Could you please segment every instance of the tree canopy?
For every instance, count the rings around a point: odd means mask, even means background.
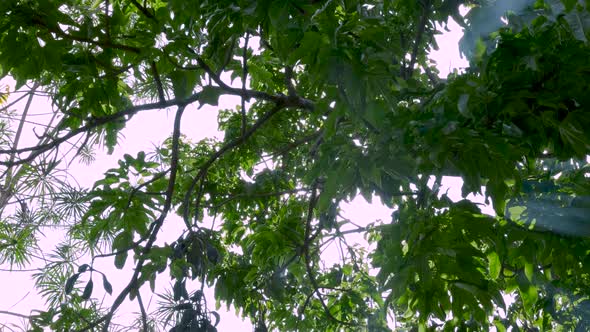
[[[29,117],[29,103],[17,111],[3,97],[0,148],[1,182],[0,260],[16,269],[33,266],[40,251],[52,252],[34,275],[38,292],[47,299],[46,307],[30,313],[25,330],[87,331],[132,329],[182,331],[213,331],[221,318],[215,307],[232,305],[260,331],[385,331],[389,330],[488,331],[590,330],[590,113],[590,2],[579,0],[325,0],[5,0],[0,2],[0,77],[12,76],[24,100],[40,94],[49,98],[52,113],[34,145],[18,143]],[[90,188],[80,188],[71,178],[55,175],[70,162],[92,163],[94,149],[125,149],[120,134],[130,119],[166,109],[176,112],[169,138],[152,150],[126,156]],[[430,53],[437,48],[435,38],[452,18],[465,29],[460,47],[470,66],[441,79]],[[184,113],[200,112],[202,104],[219,107],[218,124],[224,139],[189,140],[180,129]],[[340,204],[360,195],[371,201],[375,196],[395,211],[391,219],[358,225],[340,215]],[[482,193],[497,213],[487,216],[471,200],[452,201],[440,187],[443,176],[461,177],[463,196]],[[171,283],[156,312],[148,312],[140,291]],[[40,236],[51,227],[67,234],[66,240],[49,250],[38,245]],[[116,314],[125,301],[136,302],[139,312],[137,322],[118,322]],[[115,282],[96,263],[104,261],[131,272],[128,280]],[[158,235],[173,223],[180,229],[173,243],[158,242]],[[321,251],[331,244],[342,249],[336,262],[326,263]],[[349,245],[351,236],[363,236],[375,250]],[[227,110],[218,105],[227,96],[239,97],[240,105]],[[204,297],[203,286],[214,287],[215,300]],[[459,14],[460,5],[470,10],[464,17]]]

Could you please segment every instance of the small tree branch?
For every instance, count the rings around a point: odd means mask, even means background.
[[[288,94],[289,96],[293,96],[297,95],[296,90],[293,84],[293,68],[290,66],[286,66],[285,69],[285,82],[287,89]]]
[[[30,319],[31,317],[31,316],[18,313],[2,310],[0,310],[0,314],[8,315],[22,318],[26,319]]]
[[[28,94],[28,98],[16,131],[13,144],[13,151],[17,150],[20,139],[22,132],[34,95],[35,92],[39,86],[39,83],[35,83],[35,84],[32,88]],[[12,173],[13,165],[8,165],[6,172],[6,177],[4,185],[4,188],[10,188],[12,180]],[[10,154],[9,160],[9,164],[13,163],[16,155],[16,151]]]
[[[172,206],[172,198],[174,191],[178,169],[181,119],[187,105],[180,105],[175,116],[172,140],[170,171],[170,175],[165,196],[166,197],[161,214],[154,222],[148,239],[145,246],[138,258],[134,272],[127,286],[122,290],[113,303],[108,313],[99,319],[91,323],[78,331],[85,331],[92,330],[100,324],[105,323],[102,327],[103,332],[108,332],[109,326],[112,318],[117,309],[118,309],[132,290],[139,287],[138,282],[139,277],[148,254],[151,249],[164,222]]]
[[[156,20],[155,16],[151,13],[147,7],[145,7],[142,5],[136,0],[131,0],[131,2],[142,14],[148,18],[155,20]]]
[[[0,165],[16,165],[28,163],[41,154],[54,148],[66,141],[82,133],[84,133],[100,126],[127,116],[131,116],[139,112],[144,111],[164,108],[172,106],[185,106],[199,100],[201,96],[198,92],[185,99],[172,99],[162,103],[159,102],[133,106],[116,113],[98,118],[93,117],[86,119],[86,124],[76,129],[70,131],[66,134],[60,137],[55,138],[50,142],[30,147],[18,149],[12,149],[4,150],[0,149],[0,155],[4,154],[32,152],[29,156],[13,162],[5,161],[0,161]]]
[[[185,208],[183,212],[183,220],[190,231],[192,229],[190,219],[190,210],[189,208],[192,195],[197,185],[203,181],[209,169],[214,162],[226,153],[244,142],[250,137],[262,126],[276,114],[286,106],[281,103],[274,106],[269,112],[265,114],[250,128],[241,136],[228,143],[216,152],[210,156],[208,160],[201,166],[197,175],[191,183],[185,195],[183,202]],[[200,189],[196,198],[196,205],[197,209],[195,213],[198,214],[198,210],[202,193]]]
[[[109,0],[105,0],[105,7],[104,11],[105,15],[105,30],[107,43],[111,41],[111,36],[110,29],[111,31],[110,24],[110,15],[109,10],[110,2]]]
[[[113,43],[107,40],[107,41],[94,40],[87,37],[77,36],[65,33],[59,26],[51,27],[44,22],[39,19],[39,17],[34,17],[32,20],[33,23],[44,28],[49,32],[53,33],[60,37],[73,41],[84,42],[93,45],[98,46],[104,49],[108,49],[109,48],[122,50],[127,51],[138,54],[141,52],[141,48],[121,44]]]
[[[317,234],[317,231],[313,236],[311,233],[311,225],[313,218],[313,211],[317,203],[317,192],[318,182],[317,179],[312,187],[312,192],[308,206],[307,217],[305,223],[305,235],[303,248],[303,252],[305,259],[305,265],[308,276],[314,290],[314,292],[317,296],[320,303],[323,308],[326,315],[329,319],[339,324],[347,326],[352,326],[352,324],[340,320],[333,316],[323,298],[323,296],[320,291],[320,287],[316,279],[314,274],[310,252],[310,246]]]
[[[245,38],[243,53],[242,87],[241,106],[241,135],[244,135],[246,131],[246,102],[245,98],[246,94],[246,84],[248,73],[247,59],[248,45],[250,35],[247,31]]]
[[[276,104],[280,103],[287,107],[298,107],[303,109],[312,110],[314,109],[314,105],[312,101],[298,96],[286,96],[282,94],[275,94],[275,95],[260,91],[250,90],[242,91],[242,89],[232,87],[223,82],[219,76],[200,58],[196,58],[200,67],[204,69],[214,82],[226,92],[233,95],[242,96],[246,99],[254,98],[272,102]]]
[[[428,21],[428,17],[430,13],[431,1],[429,0],[424,0],[423,9],[419,24],[417,28],[412,51],[410,61],[406,69],[404,77],[406,80],[410,78],[412,74],[416,63],[419,50],[424,34],[426,30],[426,25]]]
[[[154,77],[154,81],[155,81],[159,99],[160,103],[164,104],[166,100],[162,83],[160,76],[158,72],[157,67],[155,61],[151,61],[151,67],[152,73]]]
[[[247,194],[241,193],[228,197],[218,204],[217,204],[212,208],[217,209],[221,207],[231,201],[242,198],[256,198],[265,197],[278,196],[288,194],[295,194],[301,192],[307,192],[311,189],[307,188],[297,188],[295,189],[285,190],[274,192],[254,194]]]
[[[147,314],[144,305],[141,295],[140,291],[138,290],[137,294],[138,304],[140,309],[142,326],[143,328],[143,332],[147,332],[149,331],[148,327],[147,318]]]

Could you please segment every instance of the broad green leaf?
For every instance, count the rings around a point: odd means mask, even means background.
[[[122,269],[125,265],[126,260],[128,255],[128,252],[126,251],[122,251],[115,255],[115,258],[114,263],[116,268],[118,269]]]
[[[218,104],[219,98],[222,92],[222,90],[221,89],[210,86],[204,86],[202,90],[199,93],[199,101],[201,105],[208,104],[213,106],[217,106]]]
[[[533,264],[529,262],[525,262],[524,267],[524,272],[527,279],[531,282],[533,281]]]
[[[499,276],[502,269],[501,262],[500,258],[496,252],[492,251],[487,255],[488,261],[488,266],[490,277],[494,280],[498,279]]]
[[[471,97],[467,94],[463,94],[459,96],[457,107],[458,105],[458,109],[461,114],[466,117],[469,117],[470,115],[468,111],[468,105],[469,97]]]

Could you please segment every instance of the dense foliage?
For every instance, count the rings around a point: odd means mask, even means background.
[[[201,285],[214,286],[217,305],[232,305],[253,322],[255,331],[280,330],[322,331],[447,330],[552,330],[590,330],[590,175],[587,157],[590,151],[590,5],[588,1],[365,0],[200,0],[0,0],[0,75],[13,77],[17,90],[28,87],[25,99],[40,93],[49,96],[53,113],[44,133],[34,132],[39,142],[28,147],[19,143],[29,106],[15,111],[4,101],[0,148],[2,170],[0,252],[2,261],[16,268],[34,265],[40,235],[51,226],[67,233],[66,241],[57,245],[35,276],[38,291],[47,299],[47,308],[30,314],[27,330],[114,330],[135,323],[117,321],[115,314],[124,301],[135,301],[141,310],[134,329],[182,331],[212,331],[221,318]],[[64,167],[66,157],[92,163],[92,148],[121,149],[119,135],[129,119],[165,109],[176,111],[170,138],[156,149],[126,156],[91,188],[81,188],[56,173]],[[468,69],[441,79],[429,52],[437,47],[434,38],[452,17],[465,28],[460,48],[471,63]],[[216,106],[227,94],[241,98],[241,106],[219,110],[219,127],[225,138],[193,142],[180,133],[184,114],[206,104]],[[376,196],[395,211],[391,219],[358,227],[340,215],[340,203],[360,195],[370,200]],[[443,175],[463,178],[462,194],[484,193],[497,215],[484,215],[476,204],[466,200],[454,202],[440,189]],[[156,313],[147,312],[139,290],[172,282]],[[94,264],[107,260],[132,273],[121,288]],[[181,228],[172,244],[157,241],[158,234],[172,223]],[[329,244],[342,247],[338,262],[326,263],[320,252]],[[347,239],[361,235],[376,246],[374,251],[351,245]],[[465,17],[458,14],[461,4],[471,9]],[[95,296],[103,290],[110,295],[103,300]]]

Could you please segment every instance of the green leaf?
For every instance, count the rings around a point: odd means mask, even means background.
[[[202,90],[199,93],[199,101],[201,106],[205,105],[203,104],[208,104],[213,106],[217,106],[219,98],[223,91],[219,88],[210,86],[204,86]]]
[[[533,281],[533,264],[529,262],[525,262],[524,267],[524,272],[527,279],[531,282]]]
[[[505,332],[507,331],[506,328],[503,323],[499,320],[494,320],[494,325],[496,328],[498,332]]]
[[[113,250],[116,251],[120,251],[127,250],[132,246],[133,242],[133,238],[130,230],[123,230],[122,232],[117,235],[113,241],[112,246]]]
[[[76,273],[67,279],[65,286],[65,294],[70,294],[72,291],[78,278],[80,275],[80,273]]]
[[[459,97],[457,105],[459,111],[463,116],[468,117],[470,116],[468,109],[468,103],[470,96],[467,94],[461,94]]]
[[[115,259],[114,263],[116,268],[118,269],[122,269],[125,265],[126,260],[128,256],[128,252],[126,251],[122,251],[115,255]]]
[[[565,7],[566,12],[570,12],[575,6],[578,2],[578,0],[561,0],[563,3]]]
[[[497,253],[492,251],[487,255],[488,261],[488,266],[489,272],[491,279],[496,280],[499,276],[502,268],[500,259]]]
[[[110,283],[107,279],[105,275],[103,274],[102,276],[103,286],[106,292],[110,295],[112,294],[113,288],[112,290],[112,285]]]
[[[215,328],[219,323],[220,321],[220,314],[215,311],[211,311],[211,313],[215,319],[214,323],[212,324]]]
[[[132,301],[138,296],[139,292],[138,288],[134,286],[129,289],[129,300]]]
[[[80,265],[78,269],[78,273],[82,273],[88,270],[91,267],[87,264],[84,264]]]
[[[172,81],[172,85],[175,98],[180,99],[184,99],[191,95],[195,87],[199,77],[198,73],[194,71],[180,70],[176,70],[169,74]]]
[[[93,281],[94,280],[90,279],[85,287],[82,295],[81,296],[82,299],[84,300],[88,300],[90,297],[92,293],[93,289]]]
[[[536,286],[532,284],[527,280],[520,277],[517,277],[519,292],[525,310],[529,313],[533,312],[534,306],[538,299],[538,294]]]

